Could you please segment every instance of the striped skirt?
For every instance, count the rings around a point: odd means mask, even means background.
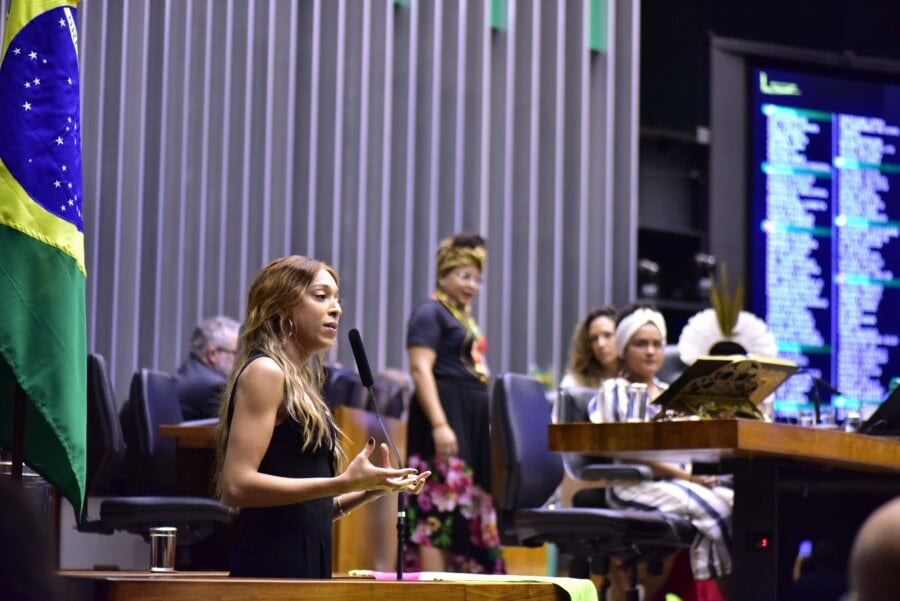
[[[733,502],[733,489],[719,486],[711,488],[685,480],[661,480],[625,486],[615,486],[607,488],[607,501],[610,507],[659,511],[677,514],[691,521],[697,530],[690,552],[690,562],[695,580],[702,580],[719,578],[731,573],[731,514]]]

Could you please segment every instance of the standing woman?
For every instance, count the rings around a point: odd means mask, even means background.
[[[387,493],[403,491],[418,492],[428,474],[415,475],[414,469],[391,469],[386,446],[381,444],[379,467],[368,461],[376,446],[373,438],[340,474],[342,456],[335,419],[321,397],[322,371],[321,353],[333,346],[341,314],[337,275],[330,267],[314,259],[291,255],[274,261],[261,270],[250,287],[246,319],[238,356],[224,392],[220,413],[217,476],[218,495],[225,504],[241,509],[238,521],[239,532],[231,567],[231,576],[283,578],[331,578],[331,523],[356,508]]]
[[[650,509],[684,515],[695,526],[697,533],[690,549],[690,559],[693,575],[696,580],[714,579],[725,585],[724,579],[731,571],[731,513],[733,501],[733,490],[719,485],[715,477],[693,475],[689,466],[651,461],[649,465],[657,479],[653,481],[607,487],[607,502],[613,508]],[[646,384],[650,401],[659,395],[667,386],[655,377],[662,364],[667,325],[662,315],[650,306],[635,305],[623,312],[618,321],[615,334],[616,348],[622,362],[622,370],[619,377],[605,381],[588,407],[591,420],[595,422],[620,422],[626,420],[627,388],[629,383],[637,382]],[[652,406],[648,406],[648,419]]]
[[[569,358],[565,374],[560,384],[561,388],[585,387],[598,389],[602,382],[617,375],[619,370],[619,361],[614,341],[616,313],[611,307],[592,309],[578,324],[571,339]]]
[[[411,570],[440,571],[448,570],[476,573],[502,573],[504,569],[490,490],[489,410],[487,388],[488,371],[484,361],[485,341],[471,313],[471,303],[480,288],[486,254],[483,238],[477,235],[458,234],[442,241],[437,248],[437,288],[432,298],[421,303],[414,310],[408,324],[407,347],[415,393],[408,418],[408,443],[409,465],[422,471],[433,471],[432,480],[426,483],[421,495],[410,498],[408,513],[411,526],[408,566]]]

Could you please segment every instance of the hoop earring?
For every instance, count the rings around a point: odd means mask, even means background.
[[[288,321],[290,328],[290,330],[287,337],[290,338],[294,337],[293,336],[294,330],[294,325],[291,319],[289,317]]]

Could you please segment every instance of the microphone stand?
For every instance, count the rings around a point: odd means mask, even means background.
[[[403,580],[403,553],[406,540],[406,502],[403,491],[398,492],[397,511],[397,542],[396,575],[397,582]],[[375,409],[375,414],[385,436],[386,441],[389,446],[392,453],[397,462],[398,468],[404,465],[383,421],[374,393],[374,387],[371,383],[367,388],[369,401]]]
[[[348,334],[349,339],[355,360],[357,364],[361,382],[368,392],[368,398],[374,409],[375,414],[399,468],[404,464],[383,421],[374,393],[374,382],[359,331],[355,329],[351,329]],[[406,510],[404,492],[398,490],[397,539],[397,572],[396,576],[398,581],[403,580],[403,567],[402,562],[404,545],[406,536]]]
[[[820,386],[826,389],[831,395],[844,396],[843,394],[828,382],[816,376],[808,369],[803,368],[796,373],[804,373],[811,378],[813,386],[813,398],[815,417],[815,424],[821,424],[820,405],[820,400],[818,391],[818,387]]]
[[[814,424],[818,425],[821,424],[820,405],[820,400],[818,392],[818,386],[816,381],[816,377],[809,374],[813,379],[813,391],[814,413]]]
[[[406,532],[407,528],[406,521],[406,509],[405,492],[398,492],[397,531],[397,543],[396,576],[398,581],[403,580],[403,555],[406,539]]]

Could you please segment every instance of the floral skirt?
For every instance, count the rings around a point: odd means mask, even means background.
[[[404,557],[404,569],[411,572],[420,570],[418,552],[420,546],[433,547],[446,552],[448,571],[472,573],[505,574],[497,527],[496,515],[490,494],[475,483],[472,469],[459,457],[423,459],[419,454],[409,457],[409,466],[420,471],[433,470],[420,495],[407,495],[407,521],[410,531],[409,540]]]

